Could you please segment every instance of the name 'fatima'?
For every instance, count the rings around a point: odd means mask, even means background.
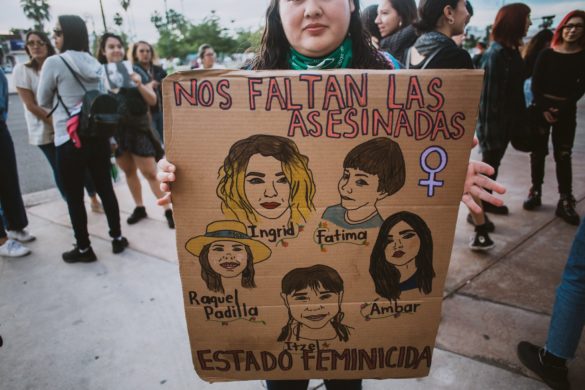
[[[329,229],[325,228],[320,228],[315,231],[315,239],[318,244],[333,244],[343,242],[352,242],[356,241],[361,243],[367,240],[367,231],[348,232],[342,229],[342,230],[337,229],[333,232],[329,233]]]
[[[208,296],[206,295],[198,297],[197,291],[189,291],[189,300],[191,305],[202,306],[207,320],[233,320],[242,318],[257,317],[259,313],[259,310],[257,306],[249,306],[244,303],[240,303],[237,289],[236,288],[234,294],[228,294],[224,296]]]

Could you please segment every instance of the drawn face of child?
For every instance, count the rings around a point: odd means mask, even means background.
[[[227,241],[217,241],[211,244],[208,254],[208,259],[211,269],[223,277],[232,278],[241,274],[247,266],[247,253],[245,247],[245,245],[238,242],[225,240]]]
[[[265,218],[272,219],[276,219],[283,215],[289,208],[290,185],[282,169],[282,163],[273,157],[255,154],[249,160],[246,172],[244,189],[247,198],[250,204],[257,214]]]
[[[376,202],[386,196],[386,194],[378,191],[379,180],[377,175],[369,174],[358,169],[346,168],[338,184],[338,189],[341,196],[341,206],[347,210],[354,210],[369,205],[374,206]]]
[[[387,239],[387,244],[385,250],[385,257],[388,262],[396,266],[404,265],[415,259],[419,252],[421,241],[418,234],[409,224],[404,221],[400,221],[390,229]]]
[[[339,312],[342,295],[328,290],[319,285],[316,290],[311,289],[310,287],[293,292],[291,295],[281,294],[284,300],[291,313],[292,317],[297,321],[311,329],[318,329],[322,328],[329,323],[334,316]]]

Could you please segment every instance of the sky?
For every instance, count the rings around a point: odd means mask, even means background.
[[[200,21],[214,9],[221,19],[223,26],[233,31],[238,28],[256,28],[262,25],[265,11],[268,0],[166,0],[167,7],[174,9],[182,13],[191,21],[195,23]],[[128,13],[127,19],[129,23],[124,26],[125,30],[137,39],[156,42],[158,35],[156,30],[150,21],[150,17],[155,10],[164,13],[165,0],[132,0]],[[77,14],[86,19],[90,32],[95,30],[100,34],[103,30],[102,21],[99,6],[99,0],[49,0],[52,19],[44,29],[49,30],[53,25],[57,15],[66,14]],[[538,19],[543,16],[557,14],[557,23],[562,16],[571,10],[579,8],[584,9],[584,1],[568,0],[532,0],[523,2],[531,6],[535,29],[538,24]],[[5,33],[11,28],[31,28],[34,23],[25,17],[22,11],[19,0],[2,0],[2,11],[0,15],[0,33]],[[482,28],[492,23],[498,8],[503,4],[512,1],[498,0],[470,0],[474,6],[475,14],[469,26]],[[103,0],[104,9],[108,25],[114,27],[113,20],[114,13],[119,12],[125,16],[119,0]],[[379,0],[361,0],[362,8],[371,4],[376,4]]]

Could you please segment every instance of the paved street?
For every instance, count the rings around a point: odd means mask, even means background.
[[[24,118],[24,108],[17,94],[10,94],[9,103],[9,115],[7,124],[10,130],[16,150],[19,176],[22,194],[26,194],[41,191],[55,187],[53,176],[47,161],[40,149],[36,146],[29,145],[28,140],[27,128]]]
[[[263,389],[262,381],[209,384],[200,380],[193,370],[186,327],[173,231],[167,228],[162,213],[143,184],[149,219],[133,226],[123,225],[123,229],[130,242],[130,249],[118,256],[112,255],[104,215],[88,212],[91,240],[100,261],[90,264],[64,264],[59,254],[71,245],[73,239],[66,207],[54,190],[27,194],[26,199],[31,231],[39,238],[30,245],[34,254],[22,259],[0,259],[0,331],[5,343],[0,349],[0,390],[36,389],[49,390],[108,389],[205,389],[234,390]],[[473,253],[466,247],[473,228],[464,221],[468,211],[460,207],[454,247],[446,284],[442,318],[430,374],[427,378],[400,380],[366,380],[364,390],[401,389],[544,389],[548,388],[521,366],[514,352],[520,339],[544,344],[557,285],[576,229],[554,217],[557,195],[552,153],[548,158],[542,210],[530,213],[521,209],[529,184],[529,156],[510,149],[503,162],[500,179],[509,189],[504,198],[511,211],[510,216],[494,216],[496,248],[488,254]],[[25,176],[51,175],[41,152],[23,143],[24,124],[16,119],[18,102],[12,97],[10,127],[15,140],[22,184],[26,182]],[[579,105],[579,127],[573,153],[574,189],[580,215],[585,215],[585,99]],[[570,363],[570,379],[574,389],[585,389],[585,338],[582,338],[576,359]],[[123,182],[116,186],[124,221],[133,208],[129,192]],[[26,193],[51,186],[50,181],[30,185]],[[321,381],[312,381],[313,388]],[[29,165],[39,166],[29,170]]]

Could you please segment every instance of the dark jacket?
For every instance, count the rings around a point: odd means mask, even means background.
[[[384,38],[380,42],[380,50],[388,52],[398,60],[401,64],[405,64],[406,54],[407,50],[414,44],[418,36],[413,25],[409,25]]]
[[[482,67],[485,71],[483,87],[480,100],[479,115],[476,131],[482,151],[503,150],[507,145],[514,130],[526,124],[526,110],[523,86],[526,76],[522,59],[518,50],[505,47],[494,41],[484,55],[482,61]]]

